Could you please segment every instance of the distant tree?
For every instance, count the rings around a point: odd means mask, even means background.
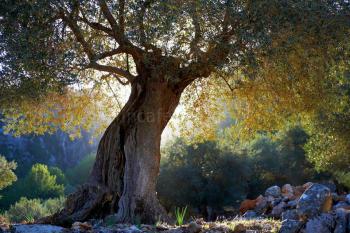
[[[246,149],[251,161],[251,165],[254,172],[250,180],[249,187],[249,198],[254,198],[263,193],[266,188],[273,185],[277,185],[281,186],[287,183],[294,185],[299,185],[309,181],[321,181],[319,180],[330,178],[329,174],[318,172],[313,165],[308,159],[304,147],[309,138],[305,130],[298,126],[289,129],[276,135],[274,140],[266,136],[260,136],[249,144]]]
[[[38,198],[45,199],[57,197],[64,195],[64,187],[62,184],[58,184],[56,180],[56,175],[51,174],[47,166],[42,164],[35,164],[33,166],[28,174],[24,179],[23,186],[24,192],[22,195],[28,198]]]
[[[0,190],[10,185],[15,181],[17,180],[17,178],[14,172],[17,166],[15,162],[9,162],[2,156],[0,156]]]
[[[161,201],[169,210],[177,206],[188,206],[206,217],[211,214],[207,212],[210,208],[216,211],[222,211],[224,206],[234,206],[246,196],[248,182],[251,172],[247,157],[239,154],[230,152],[219,148],[215,142],[206,142],[195,144],[187,144],[179,139],[169,147],[165,153],[157,186],[157,190]]]
[[[68,182],[66,176],[60,168],[56,167],[48,167],[49,173],[54,176],[56,177],[56,183],[60,185],[64,185],[64,186],[68,184]]]

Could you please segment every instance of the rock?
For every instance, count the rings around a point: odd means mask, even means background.
[[[303,223],[297,220],[292,220],[288,219],[283,221],[281,227],[279,231],[279,233],[298,233],[301,228],[303,224]]]
[[[273,208],[271,212],[271,216],[274,218],[278,218],[278,219],[280,218],[283,211],[285,210],[286,204],[285,202],[280,202],[279,204],[274,207]]]
[[[142,232],[139,228],[134,225],[130,226],[128,229],[127,227],[127,232],[132,233],[137,233]]]
[[[308,182],[302,185],[302,186],[304,189],[305,190],[311,187],[314,183],[310,182]]]
[[[288,184],[286,184],[282,186],[281,192],[282,196],[289,199],[290,200],[294,200],[295,198],[294,194],[294,190],[292,186],[293,185]]]
[[[281,196],[281,191],[280,187],[276,186],[272,186],[268,188],[265,192],[265,196],[268,197],[266,196],[271,196],[275,198],[277,198]]]
[[[266,198],[261,195],[256,199],[256,206],[254,210],[256,212],[259,214],[261,214],[265,213],[268,207],[268,202]]]
[[[256,199],[254,200],[247,199],[243,201],[240,206],[239,210],[241,214],[243,214],[249,210],[251,210],[255,209],[257,200]]]
[[[335,211],[336,216],[335,217],[336,224],[335,228],[334,233],[346,233],[347,224],[347,220],[349,215],[349,211],[343,209],[339,209]]]
[[[298,200],[293,200],[288,202],[287,203],[287,207],[292,208],[296,208],[298,203]]]
[[[347,203],[350,204],[350,194],[347,194],[345,197]]]
[[[304,192],[302,196],[301,196],[297,205],[297,212],[300,218],[305,220],[306,219],[314,217],[318,215],[323,212],[327,212],[331,210],[332,206],[332,197],[329,188],[323,185],[315,183]]]
[[[334,182],[332,181],[328,181],[326,182],[322,182],[321,184],[329,188],[332,193],[336,192],[337,187],[336,186]]]
[[[190,224],[189,222],[188,228],[188,232],[191,233],[197,233],[201,231],[202,228],[203,227],[195,222],[191,222]]]
[[[246,228],[247,228],[245,225],[240,223],[240,224],[235,225],[234,229],[233,227],[233,232],[236,233],[244,233],[246,232]]]
[[[281,216],[282,221],[289,219],[290,220],[299,220],[299,217],[296,210],[294,209],[290,210],[287,210],[282,213]]]
[[[347,202],[346,197],[345,195],[339,195],[336,193],[332,193],[332,198],[334,202]]]
[[[69,232],[69,230],[62,227],[50,225],[46,225],[36,224],[28,225],[16,224],[10,226],[11,233],[64,233]]]
[[[332,229],[334,229],[335,221],[334,222],[334,217],[330,214],[323,213],[323,214],[312,219],[307,222],[306,225],[305,229],[305,233],[332,233]]]
[[[71,228],[75,230],[86,231],[91,230],[92,228],[92,227],[89,223],[85,222],[84,223],[78,222],[74,222],[76,223],[73,223]]]
[[[295,200],[300,198],[300,196],[304,193],[305,189],[303,186],[295,186],[294,189]]]
[[[341,201],[339,202],[335,205],[333,206],[333,210],[342,209],[350,210],[350,205],[346,202]]]
[[[183,233],[184,231],[183,230],[179,228],[174,228],[176,229],[171,229],[164,231],[161,232],[163,233]]]
[[[250,219],[258,217],[257,213],[254,211],[248,210],[250,211],[248,211],[241,217],[248,219]]]

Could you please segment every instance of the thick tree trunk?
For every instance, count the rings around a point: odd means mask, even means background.
[[[160,161],[160,141],[163,130],[178,104],[182,90],[175,90],[169,87],[166,81],[159,81],[161,78],[143,78],[144,83],[133,83],[131,94],[128,101],[117,117],[111,124],[103,135],[98,148],[96,160],[90,178],[89,183],[83,186],[75,193],[68,197],[65,208],[45,221],[60,225],[68,225],[75,221],[84,221],[90,218],[96,218],[103,217],[109,214],[116,213],[117,222],[131,222],[140,221],[150,223],[160,220],[167,220],[166,213],[158,201],[156,194],[156,182],[159,171]]]

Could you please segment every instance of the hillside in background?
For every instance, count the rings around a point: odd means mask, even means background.
[[[82,132],[82,137],[74,140],[71,140],[67,134],[61,131],[58,131],[52,135],[48,134],[41,136],[27,136],[15,137],[4,133],[2,127],[3,125],[0,121],[0,154],[6,157],[7,159],[16,161],[18,168],[16,171],[17,176],[21,177],[25,175],[32,166],[33,164],[40,163],[50,166],[58,167],[63,170],[74,167],[80,161],[89,154],[95,154],[97,147],[98,139],[95,139],[90,143],[91,135],[86,132]]]

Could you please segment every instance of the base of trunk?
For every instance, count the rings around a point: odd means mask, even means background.
[[[37,221],[40,223],[58,225],[66,227],[70,227],[72,223],[78,221],[83,222],[90,219],[102,218],[111,213],[112,209],[115,204],[113,200],[113,194],[106,189],[101,187],[88,184],[82,186],[74,193],[68,196],[66,201],[64,209],[58,212],[51,216],[46,217]]]
[[[147,203],[139,202],[135,207],[133,213],[129,212],[131,208],[119,208],[118,212],[116,213],[118,202],[115,195],[104,188],[89,184],[87,184],[82,186],[74,193],[68,196],[64,208],[59,212],[39,220],[36,223],[57,225],[65,227],[70,227],[75,222],[84,222],[93,219],[102,219],[114,213],[115,222],[119,223],[123,223],[127,222],[132,223],[143,223],[154,224],[158,221],[170,223],[171,221],[165,210],[161,205],[156,197],[147,200]]]

